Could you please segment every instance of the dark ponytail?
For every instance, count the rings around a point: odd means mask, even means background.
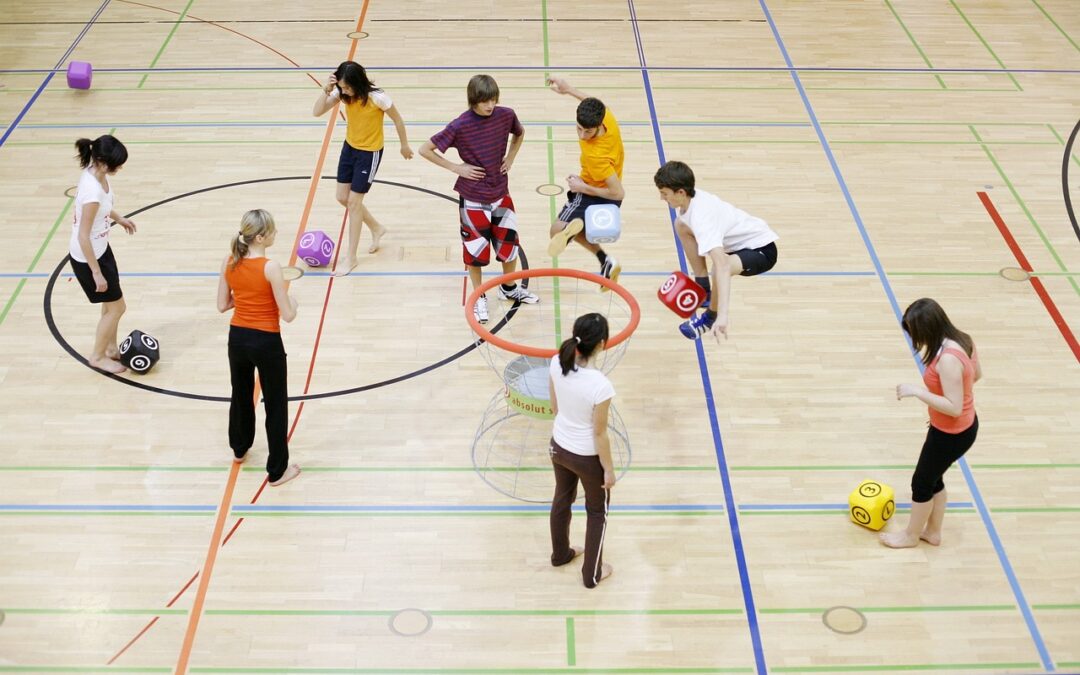
[[[128,153],[125,146],[112,135],[102,135],[92,141],[83,137],[76,141],[75,146],[78,152],[78,157],[82,168],[88,168],[93,163],[98,162],[106,166],[108,173],[112,173],[127,161]]]
[[[562,343],[559,350],[559,360],[563,375],[567,375],[571,371],[576,369],[576,353],[587,359],[604,343],[609,339],[609,328],[607,319],[599,313],[590,313],[579,317],[574,324],[572,337]]]

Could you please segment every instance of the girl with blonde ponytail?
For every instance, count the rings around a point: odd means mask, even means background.
[[[290,463],[287,441],[288,406],[286,353],[281,339],[279,318],[291,323],[296,318],[297,302],[288,292],[280,264],[266,257],[266,249],[274,243],[277,228],[272,217],[266,210],[256,209],[244,214],[238,231],[232,238],[230,255],[222,262],[217,301],[219,313],[234,309],[230,330],[228,348],[232,387],[229,427],[229,438],[235,462],[243,462],[255,436],[255,371],[259,375],[264,403],[268,447],[267,472],[270,486],[279,486],[300,474],[300,466]]]
[[[602,314],[592,313],[581,316],[575,321],[571,337],[562,343],[558,354],[552,358],[549,370],[550,399],[555,415],[550,451],[556,482],[550,517],[552,547],[551,562],[554,567],[567,564],[584,552],[582,575],[585,587],[592,588],[612,574],[612,567],[602,560],[610,491],[616,481],[608,433],[608,414],[615,391],[607,377],[595,367],[596,358],[605,350],[609,334],[608,322]],[[584,488],[586,499],[585,508],[587,516],[585,549],[570,546],[569,537],[571,511],[579,480]]]

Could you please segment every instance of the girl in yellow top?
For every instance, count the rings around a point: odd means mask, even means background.
[[[340,156],[337,172],[336,200],[348,209],[350,225],[348,252],[334,272],[335,276],[346,276],[357,264],[357,251],[362,224],[366,222],[372,233],[373,241],[367,252],[374,253],[379,249],[380,240],[387,230],[377,221],[363,204],[364,197],[372,185],[381,160],[384,142],[383,127],[384,114],[389,116],[394,123],[400,142],[400,153],[406,159],[412,159],[413,153],[408,142],[404,122],[389,96],[369,80],[363,67],[352,61],[342,62],[329,79],[313,108],[313,115],[320,116],[335,107],[339,100],[344,103],[347,122],[347,134]]]

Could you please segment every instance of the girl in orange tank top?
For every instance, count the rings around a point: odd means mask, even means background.
[[[978,429],[978,420],[973,403],[973,385],[983,375],[971,336],[955,328],[937,301],[924,298],[913,302],[904,313],[902,325],[910,337],[913,346],[921,355],[925,369],[923,379],[925,387],[909,384],[899,384],[896,389],[897,400],[913,396],[928,405],[930,420],[928,432],[912,478],[912,509],[907,527],[901,532],[881,533],[881,543],[893,548],[914,547],[921,541],[937,546],[941,541],[941,532],[947,501],[943,475],[974,443]]]
[[[230,330],[228,348],[232,388],[229,428],[229,439],[235,462],[243,462],[254,441],[255,431],[255,373],[258,372],[264,403],[268,449],[267,470],[270,485],[279,486],[300,474],[299,465],[290,464],[287,440],[288,406],[286,355],[280,334],[279,318],[290,322],[296,317],[297,302],[288,294],[280,265],[266,257],[266,249],[274,243],[276,228],[272,216],[264,210],[251,210],[243,216],[240,229],[232,242],[232,254],[222,262],[217,301],[219,313],[234,309]]]

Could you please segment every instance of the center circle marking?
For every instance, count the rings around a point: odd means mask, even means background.
[[[56,342],[76,360],[97,373],[123,384],[155,393],[190,399],[223,402],[229,402],[231,397],[200,394],[158,387],[93,368],[85,357],[81,354],[64,338],[56,324],[52,309],[52,297],[56,282],[69,261],[69,256],[65,256],[50,275],[44,295],[44,312],[47,325]],[[475,349],[478,344],[474,341],[456,352],[436,362],[410,372],[377,382],[345,389],[288,397],[290,402],[330,398],[363,392],[411,379],[441,367],[458,359]],[[132,217],[156,207],[195,195],[227,188],[272,182],[289,181],[310,181],[312,176],[290,176],[247,180],[203,188],[164,199],[129,213],[126,217]],[[429,189],[403,183],[376,179],[373,182],[423,193],[458,204],[458,199]],[[503,328],[514,313],[508,311],[506,316],[490,331],[496,333]],[[522,248],[519,252],[523,269],[529,269],[526,253]],[[322,176],[321,180],[336,180],[336,176]],[[515,302],[515,308],[521,303]]]
[[[855,634],[865,629],[867,622],[865,615],[855,608],[846,606],[834,606],[824,611],[822,615],[822,621],[827,628],[841,634]]]
[[[430,630],[433,624],[433,618],[431,614],[423,610],[414,608],[407,608],[399,611],[391,616],[388,622],[389,629],[394,633],[401,636],[412,637],[423,635]]]

